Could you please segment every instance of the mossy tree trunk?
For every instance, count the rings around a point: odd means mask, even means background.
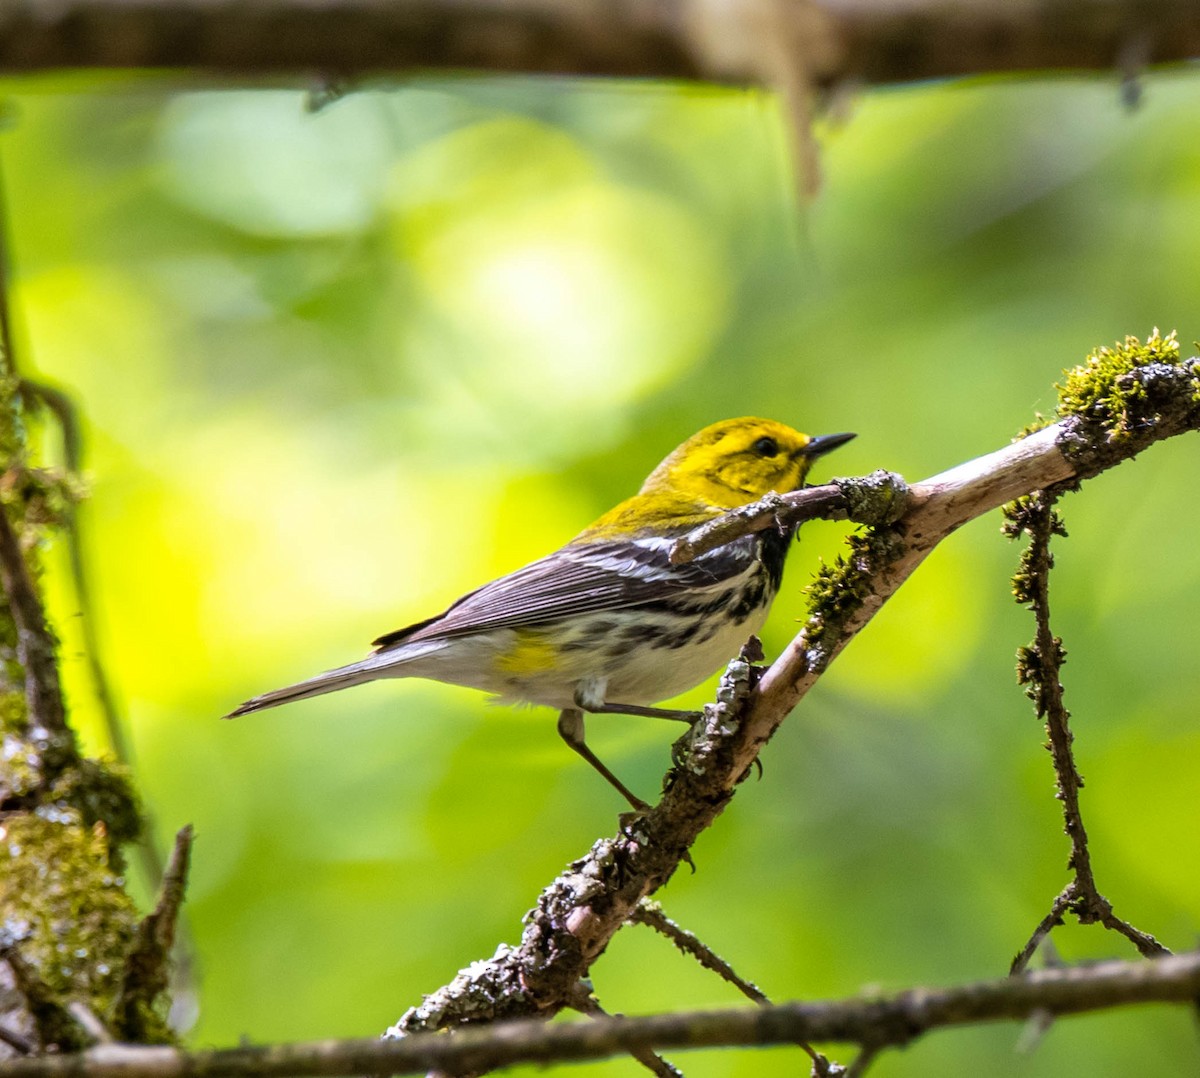
[[[137,802],[124,767],[83,757],[68,721],[59,683],[55,640],[47,625],[40,595],[39,546],[69,518],[71,506],[67,477],[34,467],[29,461],[25,433],[30,397],[6,363],[0,378],[0,575],[4,587],[0,612],[0,1062],[15,1055],[72,1050],[105,1038],[146,1044],[170,1040],[161,1012],[165,964],[162,927],[151,918],[141,922],[126,888],[122,849],[137,838],[142,825]]]

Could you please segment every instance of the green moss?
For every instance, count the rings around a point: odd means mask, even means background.
[[[1075,416],[1091,422],[1099,422],[1114,440],[1128,437],[1133,425],[1129,416],[1142,412],[1146,391],[1142,380],[1126,377],[1135,369],[1153,364],[1179,364],[1180,351],[1174,330],[1163,338],[1156,329],[1144,344],[1130,335],[1112,348],[1102,347],[1091,352],[1084,363],[1067,372],[1059,390],[1058,414],[1060,418]]]
[[[1013,440],[1014,442],[1019,441],[1053,424],[1056,420],[1052,417],[1047,417],[1038,412],[1033,420],[1018,432],[1017,436]]]
[[[1066,537],[1068,533],[1060,515],[1056,511],[1045,506],[1043,492],[1036,492],[1007,503],[1002,510],[1005,520],[1001,530],[1009,539],[1016,539],[1024,534],[1033,536],[1041,524],[1044,513],[1049,512],[1049,534]],[[1012,581],[1013,594],[1018,603],[1028,606],[1034,602],[1039,569],[1037,565],[1035,549],[1031,543],[1022,553]],[[1048,567],[1053,567],[1053,556],[1047,552]]]
[[[102,826],[84,827],[77,813],[67,809],[44,808],[32,813],[15,814],[0,824],[0,909],[4,930],[46,1000],[84,999],[100,1017],[114,1005],[136,923],[134,906],[124,890],[124,881],[110,867],[108,840]]]
[[[22,480],[19,495],[24,503],[24,519],[27,527],[46,528],[58,528],[66,526],[70,522],[75,506],[85,498],[85,488],[81,481],[72,476],[57,469],[26,469],[21,474]]]
[[[821,563],[806,590],[810,603],[811,616],[819,617],[824,624],[840,623],[849,614],[859,607],[865,595],[864,589],[866,584],[865,575],[855,568],[853,553],[849,556],[839,554],[832,564]],[[859,535],[852,535],[846,540],[853,550],[854,541]]]
[[[40,787],[42,780],[42,757],[28,740],[16,734],[6,732],[0,735],[0,804],[10,803],[15,799],[25,798]]]
[[[4,372],[0,377],[0,470],[7,471],[24,458],[25,434],[20,417],[20,409],[16,406],[19,384],[18,379]],[[7,362],[0,353],[0,371],[7,371]]]
[[[27,727],[27,707],[23,693],[14,691],[0,693],[0,734],[23,734]]]
[[[82,1001],[106,1024],[119,1020],[118,1036],[147,1043],[170,1041],[170,1033],[154,1005],[165,984],[165,972],[135,998],[121,997],[137,929],[136,912],[120,875],[120,846],[136,839],[141,829],[139,806],[124,767],[80,758],[71,729],[50,730],[30,720],[16,627],[10,609],[0,602],[0,807],[0,943],[9,949],[8,963],[24,1009],[33,1020],[41,1045],[66,1051],[86,1047],[87,1036],[65,1007],[72,1000]],[[73,480],[58,473],[30,468],[25,460],[22,418],[14,380],[0,376],[0,511],[9,515],[37,585],[36,545],[46,530],[69,524],[79,492]]]
[[[49,792],[49,800],[76,810],[87,828],[99,822],[104,825],[110,846],[114,852],[122,845],[136,840],[141,832],[142,822],[139,804],[131,783],[128,769],[121,764],[82,758],[58,775]]]
[[[115,1021],[115,1032],[118,1038],[127,1043],[164,1045],[178,1043],[178,1039],[165,1018],[150,1001],[140,998],[120,1010]]]
[[[880,567],[897,558],[901,552],[902,541],[890,530],[869,528],[847,537],[848,553],[837,557],[833,565],[821,564],[806,591],[810,606],[808,645],[819,669],[826,664],[847,620],[860,610],[866,599],[872,594],[874,577]]]

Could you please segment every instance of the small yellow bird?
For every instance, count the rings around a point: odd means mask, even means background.
[[[252,698],[226,716],[230,718],[382,678],[418,677],[480,689],[504,700],[559,708],[558,733],[638,810],[647,807],[598,759],[585,742],[584,713],[614,713],[693,721],[696,713],[647,706],[693,688],[736,654],[747,638],[761,628],[781,581],[787,546],[794,529],[771,529],[743,537],[679,566],[668,560],[672,542],[695,527],[772,492],[800,489],[814,460],[856,436],[850,433],[811,437],[772,420],[746,417],[714,423],[687,440],[656,467],[637,494],[616,506],[557,551],[463,596],[439,615],[376,639],[374,652],[366,659]]]

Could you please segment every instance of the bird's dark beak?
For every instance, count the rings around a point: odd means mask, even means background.
[[[856,437],[856,433],[839,433],[827,435],[812,437],[802,451],[802,455],[810,459],[822,456],[843,445]]]

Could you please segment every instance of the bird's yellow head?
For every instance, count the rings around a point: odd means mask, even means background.
[[[646,480],[641,493],[670,490],[691,494],[715,506],[731,508],[756,500],[771,491],[786,492],[800,488],[815,458],[847,441],[854,435],[842,434],[814,438],[773,420],[751,417],[743,417],[713,424],[691,437],[665,459]]]
[[[814,459],[854,438],[853,433],[811,437],[773,420],[746,417],[718,422],[692,436],[664,459],[647,478],[638,495],[613,509],[583,534],[597,536],[668,527],[688,528],[722,511],[750,503],[773,491],[782,493],[801,488]]]

